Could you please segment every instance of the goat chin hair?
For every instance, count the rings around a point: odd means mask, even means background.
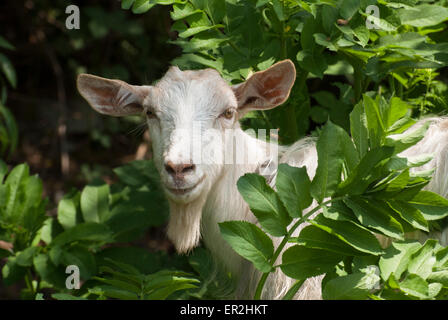
[[[261,275],[249,262],[238,255],[233,250],[222,238],[217,223],[232,220],[243,220],[256,224],[256,219],[237,190],[236,183],[239,177],[249,172],[258,172],[259,165],[225,165],[222,174],[214,185],[209,187],[208,194],[187,207],[170,203],[171,218],[168,227],[168,235],[180,253],[187,253],[198,244],[201,238],[206,246],[211,252],[217,264],[221,264],[225,269],[238,277],[237,286],[234,297],[245,299],[253,297],[257,283]],[[433,159],[422,167],[412,168],[413,172],[435,169],[432,180],[425,188],[448,198],[448,117],[429,117],[421,120],[411,127],[407,132],[415,130],[429,120],[430,125],[425,137],[415,145],[399,154],[404,157],[411,157],[423,154],[433,154]],[[314,177],[317,167],[317,155],[315,139],[306,137],[289,146],[278,146],[278,162],[297,167],[306,166],[307,172],[310,178]],[[262,299],[280,299],[297,280],[288,277],[278,269],[269,275],[262,294]],[[322,276],[318,276],[306,280],[294,298],[299,299],[321,299],[321,284]],[[266,153],[269,148],[270,143],[263,142],[246,134],[241,131],[241,137],[248,146],[259,148],[261,156],[258,164],[266,163]],[[424,241],[429,238],[438,239],[442,245],[446,245],[448,241],[448,228],[440,232],[432,232],[428,234],[421,232],[415,232],[405,237]],[[378,235],[381,244],[384,248],[392,241],[388,238]],[[276,248],[280,243],[282,238],[274,237],[273,241]],[[297,236],[306,224],[302,224],[292,236]],[[275,188],[275,177],[269,177],[270,185]],[[277,263],[281,263],[281,254]],[[292,245],[285,246],[285,250]]]

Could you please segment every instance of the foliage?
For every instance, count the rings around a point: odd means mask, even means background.
[[[395,95],[412,102],[420,108],[416,115],[435,109],[446,110],[448,105],[446,99],[438,99],[432,88],[436,75],[435,70],[448,66],[447,43],[447,29],[448,11],[445,0],[429,4],[425,1],[399,1],[395,2],[370,0],[308,1],[272,0],[218,0],[212,1],[190,0],[181,1],[123,0],[122,7],[140,13],[146,12],[156,4],[171,5],[172,30],[178,32],[178,39],[172,42],[182,47],[183,55],[172,62],[186,69],[210,67],[219,71],[225,78],[233,83],[246,79],[254,72],[265,69],[280,60],[288,58],[296,62],[298,79],[288,102],[283,106],[269,112],[250,113],[245,120],[246,126],[264,128],[280,128],[280,142],[291,143],[308,132],[310,121],[322,125],[328,119],[348,130],[348,116],[352,106],[360,101],[363,92],[369,89],[375,91],[382,90],[386,97]],[[380,16],[372,19],[380,29],[370,29],[366,27],[366,7],[373,4],[379,6]],[[330,90],[310,93],[306,79],[323,79]],[[447,90],[446,85],[439,85],[442,95],[446,98]]]
[[[422,155],[412,158],[406,158],[398,154],[423,138],[427,127],[403,133],[414,121],[410,118],[411,106],[395,97],[387,101],[382,97],[365,95],[350,114],[351,140],[343,129],[330,122],[325,125],[317,141],[318,163],[316,174],[310,183],[304,168],[297,168],[282,164],[278,168],[275,191],[267,184],[264,178],[255,174],[246,174],[238,180],[239,191],[260,223],[262,230],[249,222],[231,221],[220,223],[222,235],[236,252],[253,263],[254,267],[263,273],[254,298],[260,298],[265,281],[269,273],[278,268],[288,276],[297,279],[301,285],[307,278],[324,274],[322,295],[324,299],[444,299],[448,291],[445,276],[447,268],[447,250],[435,240],[427,240],[423,245],[416,241],[405,240],[405,234],[435,230],[440,227],[437,223],[448,216],[448,200],[432,192],[421,189],[430,181],[431,172],[411,171],[412,167],[418,167],[431,160],[431,155]],[[383,249],[376,235],[391,238],[391,244]],[[269,235],[283,238],[281,243],[275,250]],[[290,299],[301,286],[297,284],[287,293]],[[295,232],[304,223],[308,223],[297,236]],[[296,188],[283,188],[292,184],[296,184]],[[287,243],[294,244],[283,252]],[[275,264],[281,253],[281,264]],[[290,194],[300,189],[300,194]]]
[[[204,285],[198,286],[198,275],[210,278],[202,269],[195,275],[195,269],[198,264],[212,266],[211,258],[207,254],[199,253],[191,257],[191,268],[185,258],[167,256],[162,253],[151,253],[137,247],[115,247],[114,244],[130,242],[139,239],[148,227],[159,226],[166,221],[167,205],[159,188],[157,173],[151,161],[135,161],[114,170],[119,179],[117,183],[109,185],[99,181],[86,186],[81,192],[73,190],[60,201],[57,210],[57,217],[46,217],[47,200],[42,198],[42,181],[35,175],[30,177],[28,165],[22,164],[17,166],[7,174],[7,167],[2,161],[0,165],[0,204],[0,257],[7,257],[7,261],[2,270],[3,285],[10,285],[24,279],[28,287],[22,291],[22,298],[34,298],[46,288],[51,288],[57,292],[51,296],[57,299],[95,298],[99,299],[114,298],[164,299],[179,291],[198,288],[194,294],[199,298],[210,292],[205,286],[210,285],[211,278]],[[69,265],[77,265],[80,270],[81,280],[85,282],[81,291],[74,297],[66,287],[65,267]],[[172,269],[181,267],[184,271],[176,271]]]
[[[0,155],[10,155],[15,149],[17,145],[18,135],[18,129],[14,118],[12,114],[5,106],[7,98],[7,82],[14,88],[17,86],[17,78],[15,70],[11,62],[6,55],[0,52]],[[14,46],[11,44],[4,38],[0,34],[0,49],[14,50]]]

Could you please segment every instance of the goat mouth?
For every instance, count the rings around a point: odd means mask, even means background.
[[[179,195],[183,195],[187,194],[197,187],[198,185],[202,183],[202,182],[205,178],[205,175],[203,175],[198,181],[196,184],[190,187],[186,188],[171,188],[167,187],[167,188],[172,194]]]

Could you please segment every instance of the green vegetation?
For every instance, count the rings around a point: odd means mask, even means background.
[[[396,0],[392,1],[348,0],[303,1],[299,0],[179,0],[175,1],[123,0],[120,9],[105,11],[100,6],[80,8],[88,23],[79,30],[70,31],[69,36],[51,35],[51,46],[61,61],[68,61],[70,76],[85,70],[84,57],[76,56],[72,52],[91,52],[92,72],[107,77],[144,82],[151,69],[163,70],[165,64],[145,58],[153,50],[163,51],[168,43],[181,47],[182,53],[171,62],[185,69],[215,68],[230,83],[235,84],[287,57],[295,62],[298,77],[288,102],[274,110],[248,113],[242,121],[244,128],[279,128],[280,142],[287,145],[308,134],[316,136],[319,160],[316,176],[311,180],[304,169],[280,164],[275,190],[268,186],[264,178],[255,174],[247,174],[238,181],[238,189],[256,217],[261,227],[246,222],[230,221],[220,224],[221,233],[236,252],[248,260],[263,273],[254,298],[259,299],[268,274],[278,268],[297,281],[283,299],[291,299],[307,278],[324,274],[322,294],[324,299],[446,299],[448,292],[448,250],[432,238],[423,243],[405,238],[406,233],[436,231],[445,227],[448,214],[448,200],[434,193],[421,190],[431,180],[431,172],[410,173],[410,169],[430,162],[430,154],[407,159],[397,155],[422,139],[427,125],[412,134],[402,134],[417,118],[429,114],[445,114],[448,109],[448,1]],[[80,190],[73,188],[54,204],[43,195],[45,181],[30,173],[29,164],[9,164],[9,158],[20,144],[16,122],[8,108],[8,88],[15,88],[21,77],[8,57],[15,48],[6,38],[0,36],[0,190],[0,232],[1,286],[19,285],[21,299],[218,299],[232,296],[233,278],[214,264],[206,249],[198,248],[189,256],[178,256],[161,249],[152,253],[138,244],[148,229],[155,230],[165,224],[168,210],[153,164],[149,160],[134,161],[114,169],[112,182],[94,178],[102,175],[93,172],[91,181]],[[148,44],[144,19],[152,10],[161,10],[170,10],[171,29],[178,36],[168,41],[168,35],[154,47]],[[128,126],[113,118],[105,128],[90,131],[88,136],[110,154],[114,133]],[[82,282],[81,290],[67,290],[65,267],[72,264],[79,265]],[[95,43],[120,44],[113,59],[102,66],[103,51],[96,50]],[[367,29],[366,6],[378,5],[381,15],[373,20],[381,29]],[[382,248],[375,234],[391,237],[391,244]],[[60,17],[62,13],[44,2],[39,8]],[[280,246],[275,249],[270,236],[283,238]],[[293,233],[304,222],[309,223],[296,237]],[[55,6],[60,9],[65,5],[58,2]],[[158,33],[169,32],[164,26]],[[288,243],[293,246],[281,252]],[[49,213],[53,206],[57,214]]]

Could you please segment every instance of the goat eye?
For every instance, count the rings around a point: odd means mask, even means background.
[[[156,117],[155,113],[151,110],[148,109],[146,112],[146,116],[149,118],[154,118]]]
[[[232,108],[230,108],[225,111],[224,112],[222,115],[223,116],[227,119],[232,119],[234,114],[234,109]]]

